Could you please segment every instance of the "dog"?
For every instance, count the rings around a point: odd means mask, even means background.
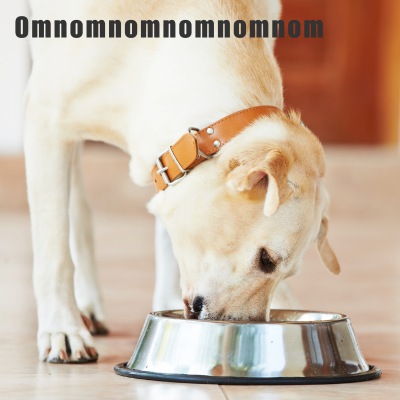
[[[130,174],[134,183],[142,186],[165,180],[165,167],[159,155],[180,140],[190,126],[207,127],[233,113],[263,106],[273,107],[274,112],[256,118],[210,157],[202,153],[201,162],[155,195],[148,205],[148,210],[156,216],[156,286],[153,305],[155,309],[184,308],[185,318],[267,321],[274,293],[280,307],[294,306],[296,300],[286,287],[284,279],[298,272],[303,254],[310,243],[314,241],[325,265],[336,275],[341,269],[327,239],[329,198],[324,186],[325,166],[323,150],[319,141],[302,123],[300,115],[292,111],[284,112],[281,74],[273,53],[273,38],[240,38],[101,38],[48,38],[31,40],[33,67],[26,94],[25,151],[28,194],[31,216],[34,263],[33,281],[38,313],[38,347],[40,360],[58,363],[80,363],[97,360],[97,355],[91,333],[105,333],[107,329],[102,301],[95,269],[91,214],[84,192],[80,169],[81,147],[84,140],[104,141],[130,154]],[[47,0],[31,0],[32,18],[39,20],[157,20],[218,20],[279,19],[281,4],[274,0],[223,1],[142,1],[70,0],[67,5]],[[189,132],[188,141],[197,136]]]

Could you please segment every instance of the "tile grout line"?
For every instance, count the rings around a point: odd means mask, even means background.
[[[218,385],[223,394],[224,398],[227,400],[229,400],[227,393],[225,391],[223,386],[222,385]]]

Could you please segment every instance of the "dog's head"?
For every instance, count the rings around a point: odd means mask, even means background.
[[[282,113],[258,120],[225,146],[213,160],[204,162],[190,172],[190,176],[174,187],[158,194],[149,205],[149,210],[162,219],[171,237],[175,254],[180,266],[185,316],[225,320],[268,320],[270,304],[275,290],[281,280],[296,273],[300,267],[302,256],[311,241],[315,241],[322,260],[332,273],[339,274],[340,268],[326,238],[328,221],[327,216],[328,198],[323,182],[325,171],[325,162],[321,145],[317,138],[301,124],[299,116],[292,112],[288,117]]]

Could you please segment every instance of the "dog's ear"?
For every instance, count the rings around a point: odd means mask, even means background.
[[[252,190],[262,179],[266,184],[266,195],[264,207],[264,213],[267,217],[271,216],[278,210],[279,206],[287,200],[293,191],[288,184],[287,177],[290,163],[281,150],[275,147],[270,147],[266,148],[260,146],[260,148],[246,151],[230,162],[235,164],[228,176],[228,185],[232,190],[241,191]]]
[[[336,256],[330,246],[327,239],[328,225],[328,217],[324,214],[322,218],[320,228],[317,236],[315,240],[317,247],[319,253],[322,260],[325,265],[329,270],[331,272],[336,275],[340,273],[340,266],[337,260]]]

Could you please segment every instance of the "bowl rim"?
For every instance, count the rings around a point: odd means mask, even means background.
[[[373,365],[369,365],[369,370],[361,373],[347,375],[335,376],[297,377],[244,377],[222,376],[197,375],[179,374],[168,374],[127,368],[127,363],[121,363],[114,366],[115,373],[124,377],[171,382],[182,383],[208,384],[229,385],[296,385],[327,384],[335,384],[367,381],[380,378],[382,374],[381,370]]]
[[[163,319],[183,323],[183,322],[216,324],[229,325],[244,325],[248,326],[255,325],[281,325],[285,324],[304,325],[311,325],[333,323],[341,322],[350,320],[347,315],[335,312],[308,310],[286,309],[270,309],[273,310],[277,310],[287,312],[294,312],[318,314],[330,314],[339,316],[339,318],[320,320],[291,321],[236,321],[230,320],[226,321],[222,320],[202,320],[196,319],[174,318],[167,316],[161,314],[165,313],[182,312],[184,310],[177,309],[173,310],[153,311],[148,315],[158,319]]]

